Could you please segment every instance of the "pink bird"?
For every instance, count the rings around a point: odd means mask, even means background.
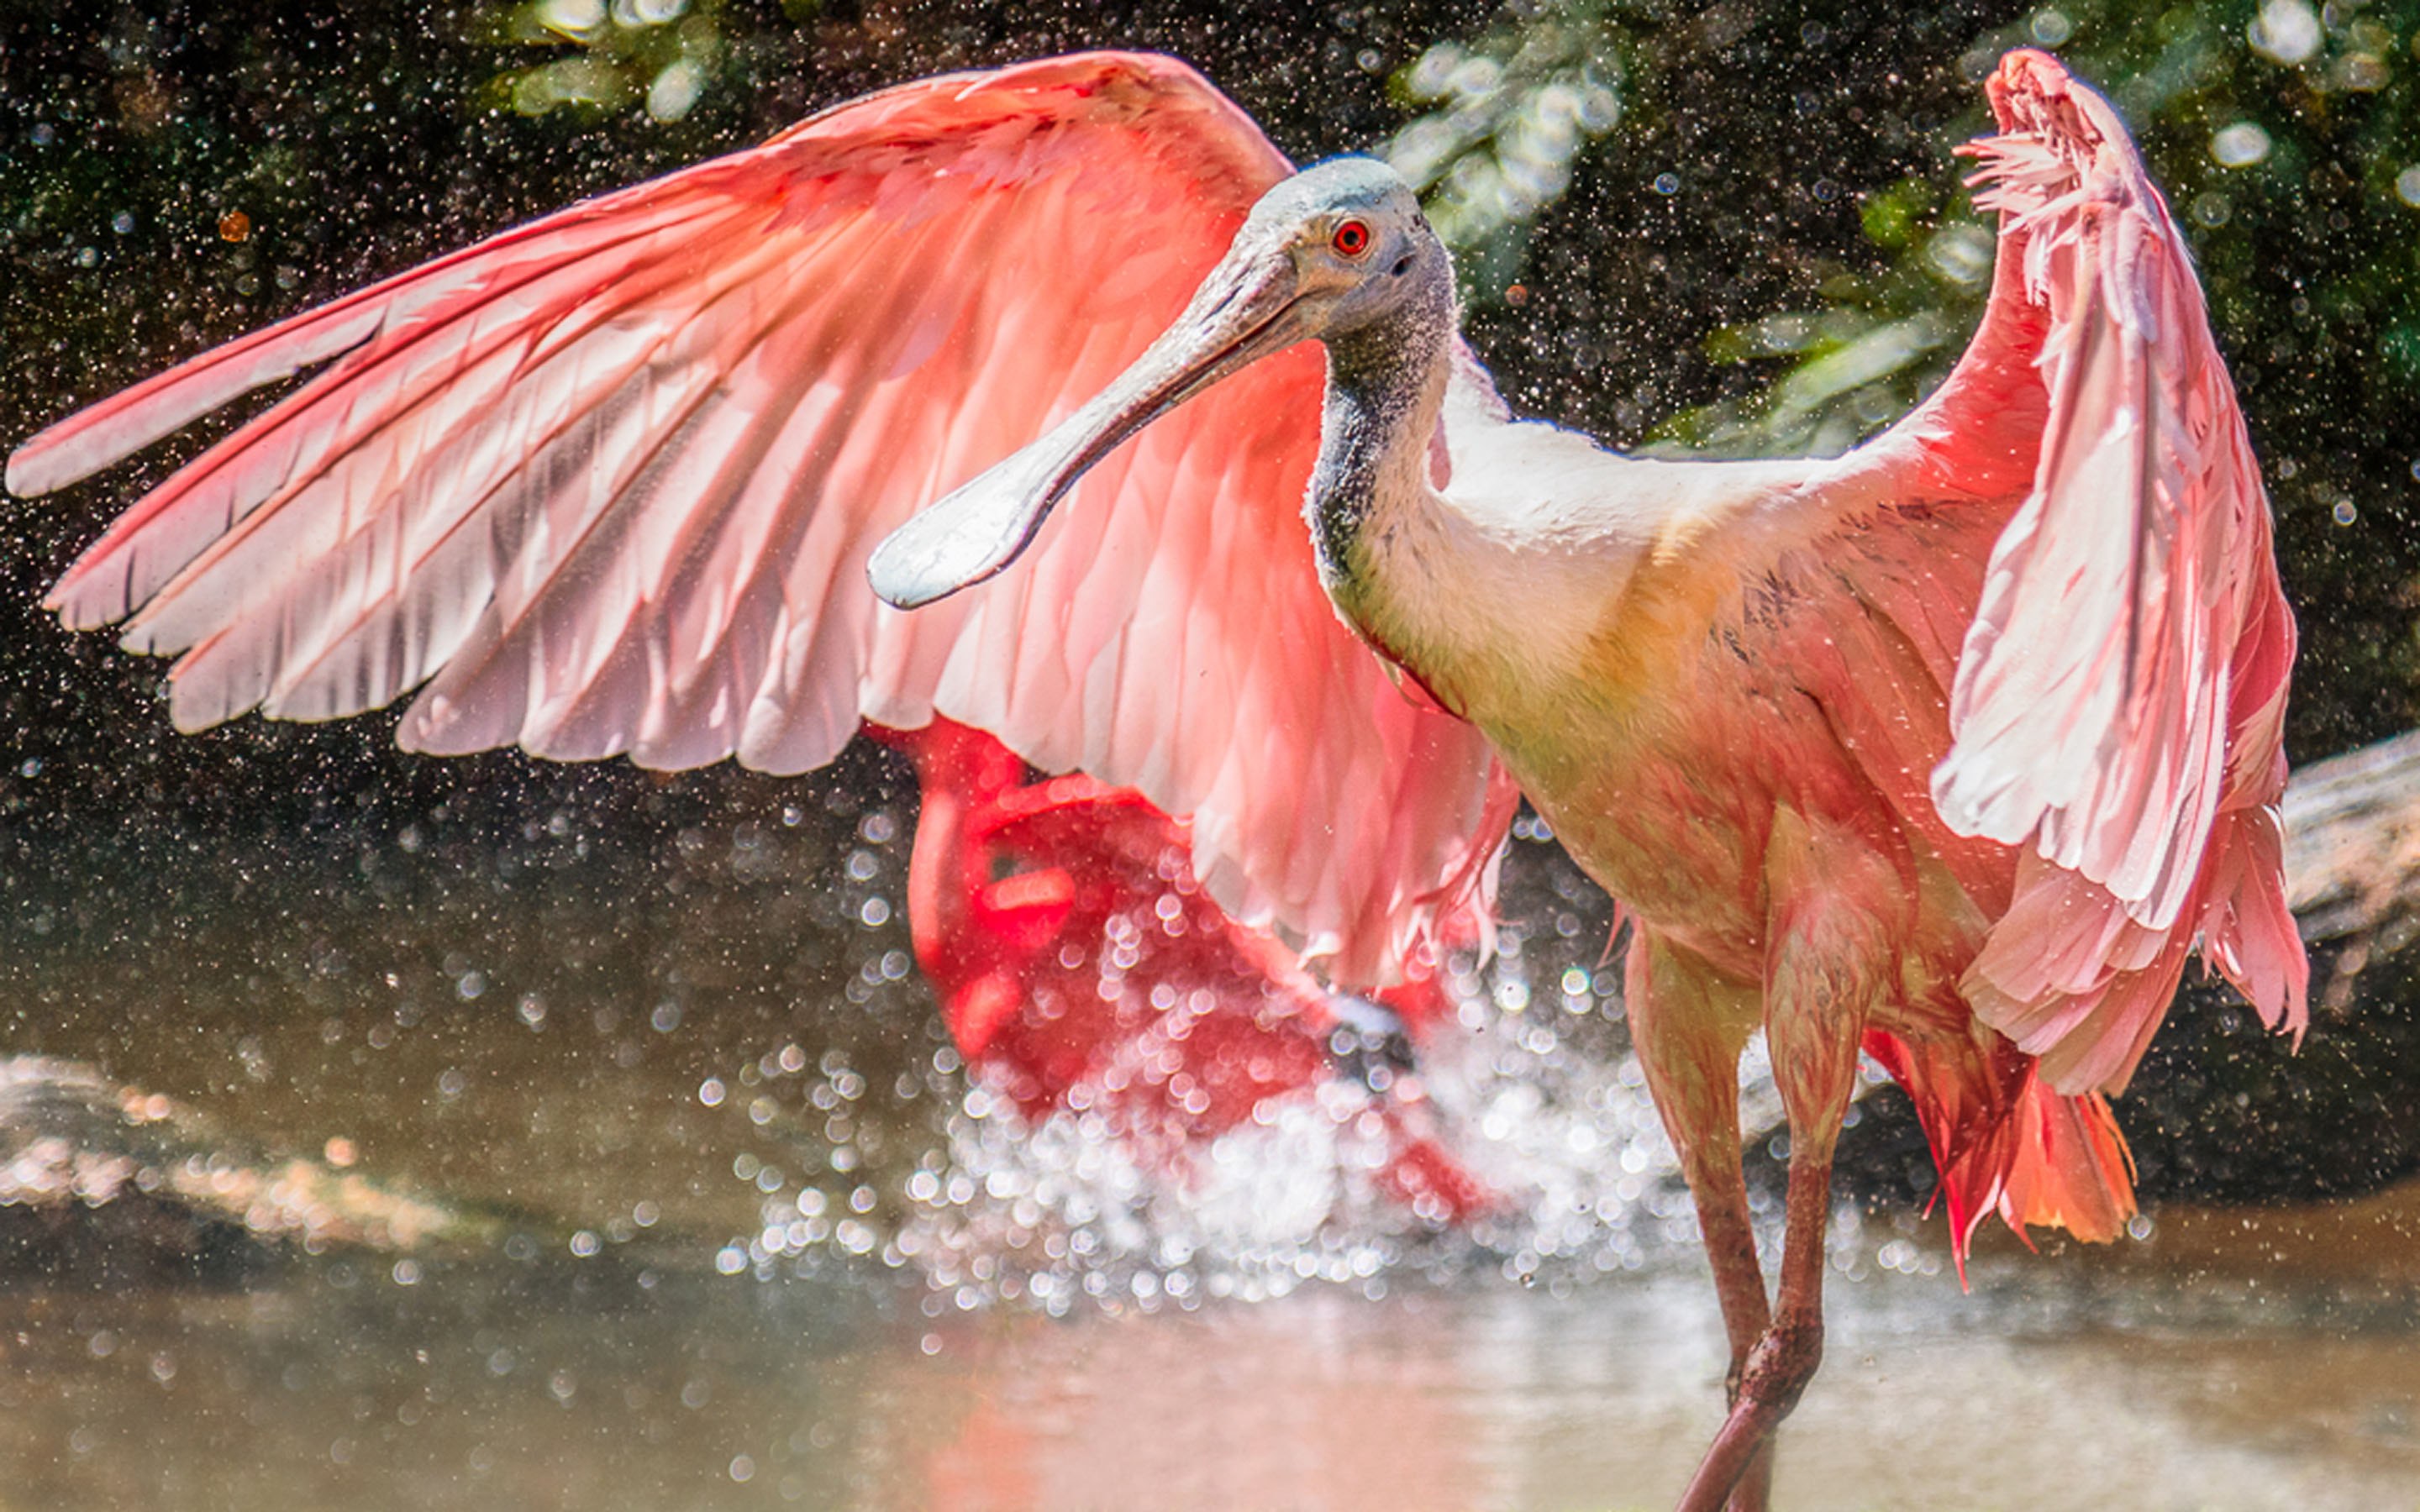
[[[1508,411],[1459,340],[1450,261],[1402,180],[1366,159],[1292,169],[1239,110],[1177,62],[1099,54],[906,85],[822,114],[761,147],[563,211],[205,355],[47,430],[11,458],[8,486],[36,494],[101,469],[250,389],[322,363],[318,375],[147,495],[68,572],[49,599],[73,627],[126,618],[132,649],[176,654],[174,717],[191,730],[245,712],[332,718],[420,689],[399,730],[408,747],[802,770],[830,758],[862,717],[911,729],[940,714],[991,732],[1036,766],[1085,770],[1189,820],[1194,871],[1234,918],[1283,930],[1342,980],[1385,980],[1441,928],[1481,929],[1513,781],[1630,916],[1627,995],[1634,1038],[1696,1197],[1731,1349],[1729,1411],[1681,1506],[1763,1505],[1773,1434],[1817,1365],[1831,1159],[1862,1045],[1878,1053],[1924,1106],[1962,1246],[1984,1213],[2103,1236],[2132,1209],[2128,1168],[2109,1115],[2196,948],[2277,1026],[2302,1026],[2306,968],[2280,883],[2281,727],[2294,633],[2276,579],[2265,496],[2181,239],[2112,108],[2043,54],[2020,52],[1988,84],[1999,132],[1972,146],[2001,247],[1985,323],[1947,384],[1897,426],[1840,459],[1740,463],[1635,460]],[[1761,1027],[1790,1121],[1790,1179],[1777,1294],[1767,1296],[1740,1176],[1735,1060]]]
[[[876,733],[913,758],[921,793],[908,897],[917,963],[938,994],[954,1042],[1032,1120],[1071,1106],[1099,1109],[1113,1134],[1181,1176],[1187,1154],[1280,1101],[1306,1096],[1340,1072],[1331,1038],[1345,1026],[1381,1037],[1397,1027],[1415,1047],[1428,1046],[1452,1019],[1452,1005],[1434,973],[1423,969],[1368,1004],[1330,995],[1275,936],[1234,923],[1200,887],[1187,860],[1185,828],[1137,794],[1077,773],[1029,782],[1025,764],[991,736],[940,717],[916,731]],[[1493,1196],[1444,1148],[1419,1076],[1393,1066],[1371,1077],[1371,1104],[1387,1140],[1377,1188],[1435,1221],[1460,1223],[1494,1205]]]

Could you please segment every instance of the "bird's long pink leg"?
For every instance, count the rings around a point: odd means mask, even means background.
[[[1869,918],[1825,897],[1779,924],[1768,965],[1765,1003],[1768,1047],[1789,1122],[1791,1150],[1780,1284],[1770,1324],[1747,1353],[1727,1418],[1683,1497],[1678,1512],[1714,1512],[1727,1504],[1738,1510],[1737,1490],[1755,1486],[1761,1512],[1761,1480],[1769,1474],[1771,1436],[1793,1407],[1820,1363],[1823,1339],[1822,1296],[1834,1152],[1853,1089],[1867,1006],[1873,999],[1883,956]]]
[[[1625,995],[1631,1032],[1652,1098],[1681,1159],[1714,1274],[1731,1353],[1726,1386],[1735,1403],[1754,1349],[1770,1329],[1770,1310],[1750,1222],[1742,1167],[1738,1094],[1738,1059],[1759,1016],[1758,995],[1723,982],[1709,969],[1642,929],[1628,955]],[[1764,1512],[1771,1456],[1759,1453],[1736,1479],[1728,1504],[1731,1512]]]

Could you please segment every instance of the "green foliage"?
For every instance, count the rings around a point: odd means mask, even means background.
[[[2303,0],[2173,6],[2146,25],[2139,8],[2111,0],[2071,0],[1978,39],[1963,66],[1976,78],[2009,46],[2053,46],[2109,93],[2137,131],[2154,177],[2164,185],[2211,278],[2222,338],[2240,351],[2265,316],[2224,277],[2250,270],[2264,234],[2309,215],[2325,195],[2324,222],[2335,253],[2353,242],[2409,240],[2420,175],[2406,168],[2414,143],[2408,110],[2419,60],[2397,39],[2412,39],[2415,6],[2331,5],[2320,10]],[[1861,216],[1868,238],[1892,259],[1882,271],[1843,271],[1824,285],[1825,306],[1717,332],[1709,348],[1721,361],[1792,360],[1761,394],[1699,409],[1671,424],[1666,434],[1692,444],[1745,454],[1777,449],[1839,450],[1889,419],[1947,372],[1963,334],[1978,317],[1989,277],[1973,255],[1981,225],[1963,204],[1943,213],[1931,182],[1910,178],[1867,195]],[[2335,258],[2345,265],[2323,298],[2338,311],[2420,332],[2407,257]],[[1776,347],[1765,328],[1821,331],[1821,340]],[[2384,345],[2385,368],[2412,369],[2410,341]],[[1946,134],[1959,139],[1989,128],[1980,106]]]
[[[1838,273],[1823,285],[1829,308],[1787,313],[1718,329],[1707,341],[1709,354],[1722,363],[1783,359],[1790,364],[1767,390],[1746,397],[1726,399],[1687,411],[1659,430],[1658,437],[1696,450],[1743,455],[1797,453],[1836,454],[1904,412],[1954,362],[1990,281],[1993,249],[1988,231],[1963,219],[1924,229],[1898,216],[1930,186],[1908,179],[1873,201],[1890,208],[1866,219],[1869,235],[1887,248],[1895,239],[1907,250],[1880,274]]]
[[[1423,194],[1425,210],[1442,239],[1455,253],[1466,296],[1487,301],[1517,275],[1537,215],[1568,189],[1575,162],[1590,143],[1610,131],[1621,118],[1619,32],[1595,0],[1575,0],[1528,21],[1499,25],[1475,41],[1440,40],[1395,77],[1402,102],[1419,111],[1393,138],[1384,155]]]
[[[1991,238],[1956,187],[1949,147],[1985,127],[1978,80],[2007,45],[2055,45],[2118,100],[2192,239],[2274,494],[2305,646],[2292,735],[2297,755],[2319,755],[2420,724],[2420,670],[2409,625],[2420,543],[2406,517],[2420,437],[2412,393],[2420,375],[2419,1],[2204,0],[2147,14],[2112,0],[2065,0],[2055,10],[1970,0],[1834,12],[1771,0],[1687,8],[1631,0],[1497,8],[1412,0],[1304,17],[1201,4],[1042,9],[1001,0],[828,8],[795,0],[481,0],[457,9],[282,1],[215,19],[24,0],[0,23],[0,235],[13,274],[5,372],[12,435],[197,347],[559,203],[753,140],[815,108],[898,79],[1087,45],[1157,47],[1197,61],[1299,160],[1380,146],[1415,178],[1461,258],[1470,338],[1518,407],[1628,445],[1645,439],[1730,451],[1838,450],[1900,413],[1947,369],[1980,307]],[[0,713],[113,678],[147,688],[147,666],[84,652],[73,679],[45,658],[67,655],[28,629],[0,659]],[[8,512],[42,544],[17,559],[23,600],[126,491],[109,484],[71,507]]]
[[[666,124],[688,116],[727,59],[723,0],[512,0],[483,6],[473,23],[473,36],[493,46],[556,54],[545,61],[506,69],[481,90],[488,104],[538,116],[561,109],[595,115],[615,114],[642,104],[647,116]],[[797,20],[813,10],[812,0],[792,0],[783,8]]]

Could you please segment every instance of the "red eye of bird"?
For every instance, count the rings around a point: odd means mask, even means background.
[[[1370,249],[1372,235],[1366,224],[1357,220],[1348,220],[1340,224],[1332,233],[1331,245],[1335,252],[1346,257],[1358,258]]]

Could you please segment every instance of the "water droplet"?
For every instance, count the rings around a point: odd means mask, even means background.
[[[2056,47],[2067,41],[2073,34],[2073,23],[2059,10],[2048,7],[2035,13],[2030,22],[2029,30],[2033,40],[2039,45],[2045,47]]]
[[[2221,165],[2231,169],[2247,167],[2265,160],[2272,150],[2272,141],[2268,132],[2256,122],[2241,121],[2223,128],[2213,134],[2210,147],[2211,157]]]
[[[2274,62],[2293,67],[2311,59],[2319,51],[2322,39],[2319,17],[2306,0],[2267,0],[2248,27],[2248,39],[2254,51]]]

